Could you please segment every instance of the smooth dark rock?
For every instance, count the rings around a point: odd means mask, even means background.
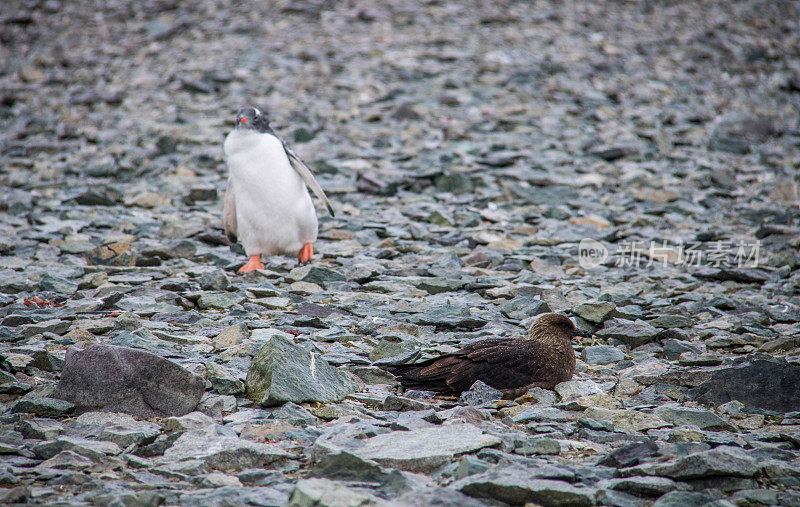
[[[746,364],[714,371],[709,379],[690,391],[690,396],[695,400],[706,405],[718,406],[733,400],[741,401],[747,409],[781,413],[800,410],[800,365],[789,363],[785,360],[764,355],[753,356]]]
[[[608,466],[619,468],[624,468],[636,465],[658,453],[658,447],[656,443],[652,441],[645,441],[647,442],[638,443],[619,448],[598,462],[599,465]]]
[[[141,418],[179,416],[191,412],[196,407],[204,391],[204,385],[201,379],[174,363],[154,354],[141,350],[96,343],[83,351],[72,348],[68,350],[63,372],[53,396],[74,403],[78,412],[99,410],[124,412]]]

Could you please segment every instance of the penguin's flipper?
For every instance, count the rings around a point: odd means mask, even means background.
[[[300,176],[301,176],[305,183],[313,192],[326,206],[331,216],[335,216],[334,211],[330,202],[308,166],[300,158],[296,153],[284,144],[284,148],[291,165]]]
[[[234,244],[237,240],[237,223],[234,191],[232,187],[233,183],[231,179],[229,179],[224,199],[224,205],[222,218],[224,231],[228,239]]]

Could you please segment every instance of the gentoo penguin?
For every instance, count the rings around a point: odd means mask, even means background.
[[[237,272],[242,273],[265,268],[260,257],[266,255],[297,253],[300,264],[308,263],[313,255],[313,242],[317,239],[318,222],[315,209],[306,186],[310,188],[325,205],[333,217],[333,209],[324,192],[305,163],[277,137],[270,127],[268,117],[262,110],[252,106],[240,109],[237,114],[235,126],[225,139],[223,146],[230,174],[224,202],[223,223],[225,233],[233,243],[239,238],[250,260]]]
[[[519,397],[532,387],[553,389],[556,384],[572,379],[576,363],[575,354],[571,343],[574,336],[590,337],[591,333],[577,329],[572,321],[564,315],[551,313],[542,315],[533,324],[524,339],[486,339],[468,344],[455,353],[448,354],[416,364],[385,366],[380,367],[397,376],[404,387],[457,395],[469,389],[475,381],[480,380],[490,386],[502,391],[506,397]]]

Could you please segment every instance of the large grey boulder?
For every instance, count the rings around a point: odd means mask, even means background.
[[[82,350],[72,348],[68,350],[60,381],[52,396],[73,403],[77,413],[92,411],[122,412],[142,418],[180,416],[191,412],[197,405],[204,391],[204,383],[202,379],[169,360],[143,350],[104,344],[96,344]]]
[[[264,406],[273,406],[288,402],[300,403],[307,402],[333,402],[342,400],[347,394],[359,391],[363,388],[363,384],[358,378],[346,371],[337,369],[319,356],[299,346],[289,339],[275,334],[260,348],[253,361],[248,372],[245,384],[248,398]]]

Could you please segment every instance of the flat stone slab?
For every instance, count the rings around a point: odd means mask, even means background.
[[[591,407],[584,412],[584,416],[588,418],[602,420],[611,422],[616,427],[628,431],[636,432],[671,426],[671,424],[665,421],[656,415],[642,412],[636,410],[610,409]]]
[[[544,506],[589,506],[595,503],[596,490],[591,488],[577,487],[566,482],[553,480],[532,478],[532,474],[525,468],[513,466],[500,469],[494,469],[478,475],[465,478],[453,484],[454,488],[472,497],[498,500],[513,505],[520,505],[532,503]]]
[[[315,444],[315,452],[325,454],[344,450],[362,458],[374,461],[382,465],[415,472],[428,472],[451,461],[458,455],[499,444],[502,440],[495,436],[485,434],[475,425],[460,423],[456,424],[418,428],[411,431],[393,431],[376,435],[368,439],[358,438],[359,433],[364,434],[355,427],[334,427],[320,437]]]
[[[203,462],[208,469],[213,469],[225,472],[233,472],[255,467],[265,467],[276,462],[287,459],[293,455],[274,444],[268,444],[239,438],[235,436],[217,435],[214,428],[188,431],[181,435],[170,448],[166,450],[158,462],[164,464],[176,462],[198,460]]]

